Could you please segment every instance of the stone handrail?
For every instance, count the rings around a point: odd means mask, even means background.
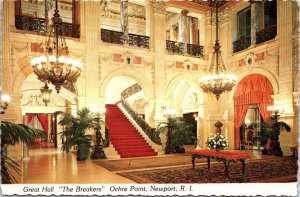
[[[151,128],[149,124],[135,112],[127,101],[122,96],[121,103],[122,105],[127,112],[132,118],[146,134],[153,142],[159,145],[162,145],[161,140],[158,133],[155,132],[155,128]]]

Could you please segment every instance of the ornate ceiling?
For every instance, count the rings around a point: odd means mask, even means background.
[[[219,8],[228,3],[230,2],[227,0],[228,1],[223,0],[225,1],[221,0],[219,1],[217,0],[192,0],[190,1],[201,5],[210,7],[211,6],[215,8],[216,6],[216,2],[218,7]]]

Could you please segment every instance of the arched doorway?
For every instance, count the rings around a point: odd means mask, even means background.
[[[195,139],[188,143],[185,144],[187,145],[191,145],[196,143],[198,139],[200,132],[198,129],[198,118],[203,116],[199,112],[199,104],[203,102],[202,95],[200,95],[199,87],[189,80],[181,79],[176,82],[174,82],[173,87],[173,88],[169,93],[171,94],[167,96],[170,98],[170,108],[175,109],[176,109],[177,115],[184,118],[186,122],[194,126],[193,131]]]
[[[144,91],[138,82],[134,79],[128,76],[114,76],[108,83],[106,87],[105,96],[106,100],[105,103],[108,104],[113,104],[119,102],[121,99],[121,94],[124,94],[126,100],[130,105],[139,115],[145,119],[145,102],[146,96]]]
[[[21,112],[23,116],[23,123],[29,126],[29,127],[39,129],[44,131],[46,136],[44,139],[36,138],[35,143],[28,147],[31,148],[61,148],[62,144],[62,140],[59,135],[63,128],[58,123],[61,116],[56,112],[71,112],[73,115],[76,111],[76,92],[75,87],[71,88],[66,86],[63,86],[59,94],[56,93],[55,88],[52,84],[49,84],[49,88],[53,90],[52,91],[48,105],[46,106],[42,99],[40,88],[44,86],[43,82],[39,81],[34,73],[30,73],[25,79],[22,83],[20,90],[22,97],[20,105],[21,107]]]
[[[268,78],[260,74],[251,74],[242,79],[237,86],[235,91],[233,101],[234,99],[234,131],[235,139],[234,148],[239,150],[240,144],[240,127],[244,121],[249,105],[256,104],[261,115],[264,121],[267,121],[272,114],[267,110],[267,106],[272,105],[273,103],[273,98],[270,96],[273,95],[273,88],[271,83]]]

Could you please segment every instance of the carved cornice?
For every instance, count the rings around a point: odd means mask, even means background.
[[[152,11],[157,14],[160,14],[165,15],[166,13],[166,2],[154,0],[152,3]]]
[[[104,19],[112,19],[110,20],[120,21],[120,14],[117,13],[112,11],[106,11],[108,12],[104,15],[103,16]],[[129,15],[129,22],[132,23],[139,25],[146,25],[146,20],[142,18],[138,18],[130,17]]]
[[[230,17],[228,16],[230,16],[229,9],[226,7],[223,11],[219,12],[218,15],[219,24],[221,25],[227,22],[229,22]],[[212,21],[212,25],[216,25],[216,14],[217,13],[213,12],[212,16],[210,11],[209,11],[207,11],[206,18],[207,21],[209,21],[208,24],[210,24],[211,19]]]
[[[68,11],[72,11],[72,3],[70,2],[66,2],[68,1],[63,2],[59,1],[58,8],[60,10]],[[26,3],[36,5],[44,6],[45,1],[37,0],[30,0],[26,1],[22,0],[22,3]]]

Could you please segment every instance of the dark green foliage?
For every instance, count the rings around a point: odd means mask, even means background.
[[[158,133],[167,132],[167,141],[165,151],[166,155],[177,150],[176,152],[185,152],[181,149],[183,148],[182,146],[186,143],[191,143],[195,138],[193,131],[193,125],[187,123],[183,118],[179,117],[169,117],[166,122],[162,122],[158,125],[157,130]]]
[[[90,129],[100,128],[100,117],[97,115],[93,115],[88,108],[83,108],[77,112],[77,118],[72,115],[67,113],[61,112],[62,116],[59,122],[59,124],[65,126],[65,130],[60,133],[61,134],[61,138],[65,138],[65,142],[64,142],[62,147],[63,151],[67,152],[68,153],[73,148],[77,149],[76,150],[77,160],[85,160],[89,157],[92,139],[92,135],[86,133],[87,130]]]
[[[250,124],[248,128],[254,131],[255,130],[259,130],[257,129],[261,128],[260,131],[260,132],[257,137],[260,142],[261,145],[265,145],[267,142],[267,140],[268,138],[273,139],[273,128],[271,124],[267,123],[260,123],[254,122]]]
[[[261,145],[265,145],[267,143],[267,139],[269,138],[272,140],[274,140],[275,130],[275,128],[277,125],[280,131],[284,130],[288,132],[290,132],[291,128],[289,125],[282,121],[280,121],[274,124],[266,123],[260,123],[254,122],[250,124],[248,128],[252,130],[258,130],[259,126],[261,129],[261,130],[258,137],[259,140]]]
[[[44,138],[46,135],[44,131],[36,129],[32,129],[27,126],[23,124],[17,124],[10,122],[6,121],[2,121],[1,124],[1,173],[2,183],[7,184],[14,183],[18,182],[16,180],[8,170],[8,168],[9,168],[13,170],[19,174],[20,170],[19,171],[19,166],[17,163],[7,156],[7,152],[6,152],[8,144],[9,145],[14,145],[20,142],[29,143],[33,143],[35,137],[38,136],[42,138]]]
[[[282,121],[278,121],[279,116],[275,115],[277,116],[273,116],[271,120],[272,124],[270,123],[260,123],[260,124],[255,122],[249,125],[249,128],[253,130],[257,130],[260,126],[261,130],[261,131],[258,136],[258,140],[259,140],[261,145],[263,145],[267,144],[269,138],[270,140],[271,138],[270,150],[263,150],[262,154],[274,154],[278,156],[282,156],[283,154],[280,146],[279,137],[281,131],[285,131],[289,132],[291,131],[291,127],[286,123]]]

